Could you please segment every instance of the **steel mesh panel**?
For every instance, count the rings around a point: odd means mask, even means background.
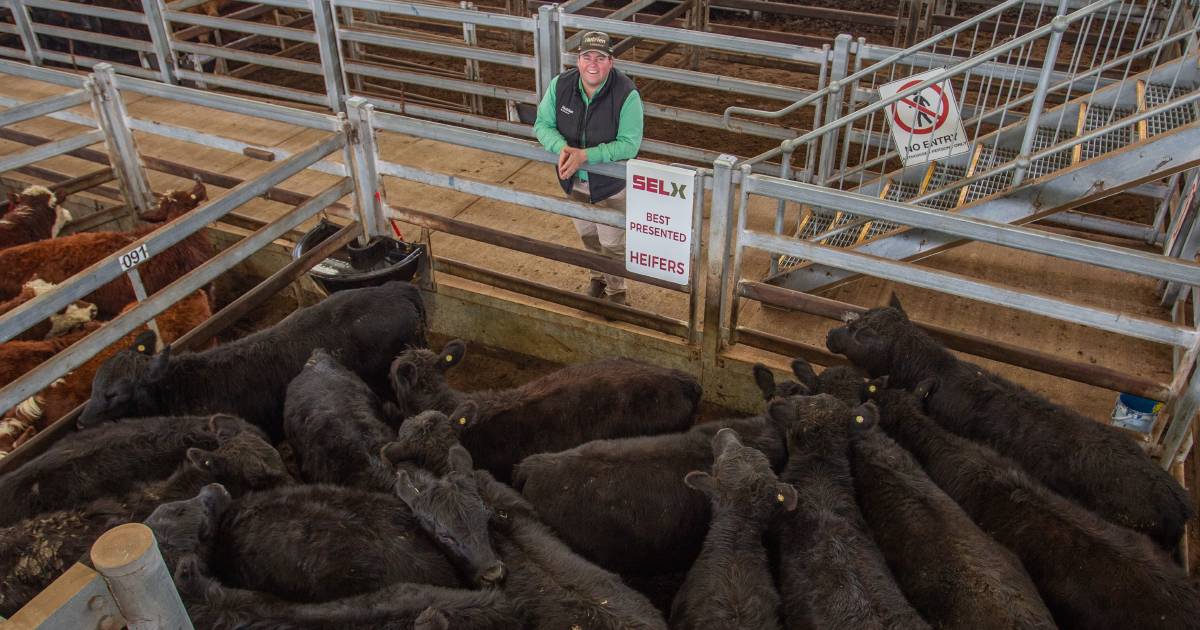
[[[978,199],[992,195],[1007,189],[1012,182],[1012,175],[1011,171],[983,179],[969,185],[964,203],[968,203]],[[985,146],[982,150],[976,165],[974,173],[982,173],[1015,159],[1018,154],[1015,150]]]
[[[811,217],[803,226],[796,235],[797,240],[816,240],[822,244],[838,247],[849,247],[856,243],[861,227],[856,227],[837,234],[829,238],[820,238],[825,234],[858,220],[856,216],[848,214],[837,215],[837,211],[821,208],[813,208]],[[786,271],[807,263],[806,259],[782,254],[779,259],[779,267],[781,271]]]
[[[1161,113],[1146,119],[1148,136],[1153,136],[1190,123],[1196,120],[1196,112],[1193,105],[1183,105],[1166,110]],[[1146,86],[1145,97],[1147,108],[1152,108],[1184,95],[1192,91],[1178,88],[1171,92],[1170,86],[1150,84]]]
[[[1071,160],[1070,150],[1066,149],[1052,153],[1044,158],[1035,160],[1031,163],[1025,179],[1028,180],[1035,179],[1070,166]],[[1053,128],[1039,128],[1035,135],[1032,150],[1037,152],[1062,143],[1074,136],[1069,130],[1061,129],[1056,132]]]
[[[916,196],[919,190],[917,185],[907,183],[903,182],[893,181],[889,187],[885,199],[892,201],[898,201],[903,202]]]
[[[1089,160],[1104,154],[1114,151],[1130,144],[1133,140],[1134,126],[1128,126],[1108,133],[1082,144],[1081,155],[1081,161]],[[1121,108],[1114,110],[1110,108],[1099,106],[1091,106],[1086,110],[1084,128],[1085,132],[1097,129],[1134,114],[1132,110]]]

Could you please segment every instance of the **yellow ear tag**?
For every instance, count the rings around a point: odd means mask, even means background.
[[[137,351],[140,352],[145,352],[146,349],[144,345],[138,345],[137,347]]]
[[[190,194],[190,200],[194,201],[197,199],[196,195],[192,194],[191,196]]]
[[[451,355],[446,355],[445,357],[445,361],[447,362],[451,362],[453,360],[453,356]]]
[[[860,415],[855,417],[855,421],[860,424],[864,423],[864,417]]]
[[[783,503],[785,502],[785,496],[781,493],[777,494],[777,498],[778,502]]]
[[[464,425],[467,423],[467,419],[464,417],[460,418],[459,418],[458,422],[460,425]]]
[[[875,393],[877,389],[878,388],[874,385],[869,385],[868,390],[871,393]]]

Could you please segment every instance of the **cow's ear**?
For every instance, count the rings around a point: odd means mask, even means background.
[[[738,434],[734,429],[726,427],[719,430],[714,436],[712,444],[714,455],[719,456],[727,450],[733,448],[743,446]]]
[[[791,423],[795,416],[792,403],[786,400],[780,399],[772,401],[768,406],[767,413],[768,418],[776,423],[780,426],[786,426]]]
[[[798,502],[798,495],[794,487],[790,484],[784,483],[779,483],[777,487],[776,501],[782,505],[783,509],[789,512],[795,510]]]
[[[769,400],[775,396],[776,392],[776,385],[773,373],[764,365],[760,363],[756,363],[753,367],[753,373],[756,384],[763,395],[764,400]]]
[[[883,390],[887,388],[889,377],[888,375],[884,375],[874,379],[867,380],[864,384],[864,388],[868,398],[876,398]]]
[[[855,431],[866,431],[873,427],[878,423],[879,417],[878,407],[872,402],[867,402],[852,409],[852,426]]]
[[[714,477],[707,473],[700,471],[691,471],[684,476],[684,484],[693,489],[700,491],[711,498],[717,496],[719,489],[719,485]]]
[[[913,392],[914,395],[918,400],[923,402],[930,395],[935,392],[939,384],[939,380],[935,377],[931,377],[921,381],[914,387]]]
[[[422,492],[417,488],[412,478],[406,470],[397,471],[396,480],[393,489],[395,494],[404,502],[411,507]]]
[[[162,381],[167,375],[168,371],[171,352],[171,346],[168,344],[157,354],[152,358],[146,377],[148,382],[154,383]]]
[[[477,403],[473,401],[466,401],[458,406],[450,415],[449,419],[456,432],[460,432],[472,426],[478,418],[478,414],[479,408]]]
[[[441,352],[439,358],[438,364],[441,370],[445,370],[455,366],[460,362],[465,354],[465,345],[463,341],[457,339],[448,342]]]
[[[217,436],[218,441],[224,443],[241,432],[245,426],[240,418],[230,414],[218,413],[210,416],[207,425],[208,431]]]
[[[140,333],[136,336],[131,348],[135,352],[149,356],[154,354],[157,342],[157,336],[154,331],[148,329]]]
[[[888,303],[888,305],[903,314],[907,314],[906,313],[896,292],[892,290]]]
[[[467,449],[460,445],[454,445],[449,449],[447,457],[449,471],[469,475],[473,472],[474,468],[472,457]]]
[[[806,360],[800,357],[798,357],[792,360],[791,366],[792,370],[798,381],[806,387],[811,392],[816,391],[818,383],[817,376],[811,364]]]
[[[402,442],[394,441],[384,445],[380,450],[380,454],[381,458],[394,468],[400,463],[408,461],[416,461],[418,458],[408,444]]]
[[[188,462],[197,469],[203,471],[210,471],[216,466],[216,456],[213,452],[198,448],[193,447],[187,449],[185,455]]]
[[[416,364],[412,361],[405,357],[401,356],[396,358],[392,363],[389,370],[389,379],[394,393],[398,401],[402,401],[406,399],[409,393],[415,385],[418,378],[418,372]]]
[[[414,621],[414,630],[449,630],[450,626],[449,622],[444,613],[432,607],[427,607]]]

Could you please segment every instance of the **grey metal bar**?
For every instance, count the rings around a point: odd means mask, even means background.
[[[855,214],[939,232],[976,241],[980,241],[1166,280],[1173,280],[1193,285],[1200,284],[1200,265],[1163,256],[1061,235],[1046,233],[1029,228],[990,221],[881,199],[763,175],[753,175],[743,180],[743,185],[753,193],[827,208],[844,209]]]
[[[429,87],[448,89],[460,92],[532,104],[538,104],[538,99],[536,93],[516,88],[510,88],[464,80],[430,76],[426,74],[390,69],[380,66],[363,64],[347,61],[344,66],[347,73],[356,74]]]
[[[690,267],[691,271],[688,289],[689,296],[688,321],[688,342],[694,346],[700,343],[702,331],[700,327],[701,317],[704,305],[700,298],[701,292],[701,285],[707,275],[702,272],[702,261],[704,209],[705,200],[703,192],[706,175],[703,171],[697,169],[693,182],[693,190],[698,192],[693,195],[693,201],[692,248],[690,260]]]
[[[116,87],[114,70],[110,64],[98,64],[84,88],[92,94],[92,110],[100,128],[104,131],[109,159],[118,178],[123,195],[128,205],[140,214],[152,207],[155,201],[136,143],[128,126],[128,116],[122,97]]]
[[[310,7],[322,71],[329,109],[335,112],[344,111],[344,101],[350,91],[345,82],[345,72],[341,49],[338,43],[336,31],[339,27],[332,4],[321,0],[309,0]]]
[[[1041,73],[1040,69],[1019,65],[996,62],[987,62],[972,69],[972,76],[1013,81],[1033,85],[1039,82]],[[899,58],[896,62],[930,69],[955,64],[962,61],[963,57],[924,51],[916,51]],[[856,46],[857,54],[863,55],[865,60],[888,59],[896,55],[898,49],[881,45],[868,44]],[[1055,84],[1076,78],[1072,73],[1051,69],[1049,76]],[[1115,82],[1115,80],[1106,80],[1102,85]],[[1047,55],[1052,64],[1054,59]]]
[[[812,64],[824,63],[825,55],[820,49],[703,32],[697,32],[668,27],[631,23],[571,14],[563,14],[562,26],[587,30],[601,30],[613,35],[635,36],[644,38],[727,51],[768,57]]]
[[[1040,72],[1029,114],[1025,117],[1025,127],[1013,175],[1011,186],[1015,188],[1021,184],[1030,164],[1029,156],[1038,130],[1038,125],[1044,105],[1062,38],[1068,26],[1066,16],[1068,0],[1059,0],[1058,14],[1052,21],[1051,33]]]
[[[223,197],[181,217],[132,244],[129,250],[145,245],[152,256],[174,245],[206,225],[222,217],[233,209],[262,194],[277,184],[298,173],[317,161],[344,146],[345,138],[343,134],[336,134],[285,160],[255,180],[244,183],[232,189]],[[0,324],[0,343],[11,339],[26,329],[107,283],[123,273],[118,259],[123,252],[117,252],[92,265],[56,288],[17,307]]]
[[[143,302],[149,297],[139,272],[135,266],[126,273],[134,291],[135,297],[138,302]],[[146,322],[148,327],[152,330],[158,339],[162,340],[162,335],[157,323],[156,319],[152,318]]]
[[[157,82],[125,77],[117,77],[117,87],[122,90],[221,110],[226,112],[251,116],[288,124],[334,132],[341,130],[341,125],[337,118],[331,115],[305,111],[295,108],[248,100],[230,95],[215,93],[178,86],[167,86]],[[210,80],[218,77],[200,75]],[[4,71],[5,67],[0,61],[0,71]]]
[[[574,13],[595,3],[597,0],[569,0],[561,5],[561,10],[565,13]]]
[[[328,0],[335,7],[348,7],[394,15],[425,18],[450,22],[474,24],[481,26],[534,33],[534,19],[528,18],[424,4],[409,3],[384,0]]]
[[[90,101],[90,95],[81,90],[58,96],[55,96],[13,107],[0,113],[0,127],[6,126],[28,120],[73,107]]]
[[[1131,316],[1126,313],[1094,308],[1048,297],[1014,290],[943,271],[928,270],[916,265],[896,262],[805,241],[799,241],[748,230],[741,235],[741,246],[783,253],[831,266],[888,280],[972,299],[1141,339],[1176,346],[1189,347],[1197,342],[1197,332],[1190,328]]]
[[[651,5],[658,0],[634,0],[609,14],[603,19],[622,21]],[[571,37],[566,39],[563,45],[563,51],[571,51],[576,49],[579,45],[581,39],[586,30],[581,30]]]
[[[486,62],[521,68],[536,69],[537,61],[534,56],[488,49],[406,38],[374,32],[358,28],[343,28],[338,31],[338,40],[374,45]]]
[[[106,7],[89,5],[78,2],[67,2],[60,0],[21,0],[27,6],[36,7],[73,14],[84,15],[125,22],[145,25],[147,21],[146,16],[137,12]]]
[[[212,85],[241,90],[275,99],[285,99],[325,108],[329,107],[329,99],[327,95],[322,95],[297,89],[287,88],[275,85],[186,70],[181,68],[177,73],[180,78],[194,81],[207,85]]]
[[[728,301],[730,275],[729,259],[733,233],[731,224],[734,210],[731,204],[733,191],[733,166],[737,159],[730,155],[723,155],[714,162],[712,176],[713,184],[710,211],[707,270],[705,278],[704,318],[702,354],[705,364],[715,366],[719,354],[723,346],[722,314],[729,302],[736,302],[736,298]]]
[[[57,70],[35,67],[22,63],[0,60],[0,72],[7,74],[82,90],[85,77]]]
[[[157,59],[162,81],[172,85],[177,84],[177,61],[171,47],[171,40],[170,31],[163,14],[162,0],[142,0],[145,22],[148,28]]]
[[[190,42],[175,42],[173,46],[177,51],[211,56],[287,70],[316,75],[323,75],[322,65],[318,63],[253,52],[237,50],[226,47]]]
[[[0,405],[7,409],[36,393],[67,372],[77,367],[101,350],[122,338],[150,317],[160,313],[176,302],[207,284],[263,247],[301,224],[341,197],[352,192],[353,182],[343,179],[302,205],[243,239],[131,309],[119,315],[99,329],[0,390]],[[162,231],[177,234],[188,227],[201,228],[217,210],[229,211],[253,197],[234,192],[259,192],[270,188],[274,183],[264,185],[264,178],[237,186],[221,199],[184,217],[195,219],[201,212],[206,217],[202,220],[172,222],[179,230],[161,229],[147,238],[152,239]],[[78,282],[72,280],[18,308],[28,307],[38,301],[46,302],[62,292],[64,287],[78,286]],[[76,280],[110,261],[115,272],[121,273],[114,256],[74,276]],[[0,325],[5,334],[14,325],[11,319]],[[325,149],[330,143],[326,141],[314,149]],[[316,152],[311,149],[305,153],[307,159]],[[278,170],[263,176],[273,178]],[[19,316],[14,309],[9,318]],[[222,203],[232,199],[238,203]]]
[[[55,142],[43,145],[12,155],[0,159],[0,173],[9,171],[38,162],[104,141],[106,135],[100,130],[93,130]]]
[[[535,77],[539,101],[544,96],[550,82],[558,74],[558,70],[561,66],[561,44],[558,38],[560,33],[556,21],[559,14],[552,5],[545,5],[538,8],[536,27],[533,39],[535,58],[537,62]]]
[[[644,102],[643,107],[645,116],[682,122],[719,129],[726,129],[721,116],[705,112]],[[797,136],[797,131],[786,127],[753,121],[734,119],[730,126],[730,130],[768,138],[783,140]]]
[[[806,98],[815,92],[796,88],[783,87],[756,81],[736,78],[720,75],[658,66],[629,61],[617,60],[615,64],[621,71],[631,76],[660,80],[707,89],[737,93],[779,100],[790,101]],[[563,63],[574,66],[576,60],[575,55],[563,54]]]
[[[154,49],[151,43],[139,40],[90,32],[69,28],[55,26],[39,23],[33,23],[33,29],[35,33],[79,41],[85,41],[130,50],[148,53],[153,53]]]
[[[158,81],[160,77],[158,72],[126,64],[116,63],[89,57],[47,50],[42,50],[42,56],[44,60],[56,61],[74,67],[81,67],[92,68],[103,63],[108,63],[119,73],[123,75],[131,75],[149,80]]]
[[[1165,469],[1169,469],[1187,436],[1191,431],[1193,420],[1200,409],[1200,370],[1195,370],[1188,380],[1188,385],[1182,396],[1174,401],[1168,423],[1163,440],[1163,448],[1160,458],[1160,465]]]
[[[1161,239],[1161,235],[1149,226],[1131,223],[1085,213],[1073,211],[1066,211],[1041,219],[1040,222],[1087,230],[1120,237],[1144,241],[1148,240],[1148,244],[1153,244]]]
[[[347,116],[350,127],[348,146],[353,158],[351,165],[355,186],[356,207],[363,230],[359,243],[364,247],[374,237],[387,236],[390,232],[385,214],[385,203],[383,196],[386,191],[381,181],[378,166],[379,158],[375,138],[373,121],[374,115],[373,106],[360,97],[351,97],[346,101]]]
[[[23,44],[28,62],[36,66],[41,66],[43,58],[41,48],[33,29],[33,23],[27,6],[20,0],[8,0],[11,14]]]
[[[624,227],[625,214],[617,211],[579,203],[560,198],[555,198],[461,177],[427,171],[413,167],[382,161],[377,165],[380,173],[424,184],[484,197],[565,216],[616,227]]]
[[[214,29],[241,32],[261,35],[275,39],[282,39],[313,44],[320,43],[316,33],[292,28],[226,18],[174,11],[167,11],[165,16],[168,21],[206,27]]]

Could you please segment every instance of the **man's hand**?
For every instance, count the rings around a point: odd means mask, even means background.
[[[585,149],[564,146],[560,152],[558,158],[558,175],[560,179],[567,179],[574,175],[587,161],[587,154]]]

